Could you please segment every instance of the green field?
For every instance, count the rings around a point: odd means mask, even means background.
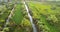
[[[0,32],[33,32],[33,28],[32,25],[35,24],[35,29],[36,27],[37,32],[60,32],[60,3],[59,5],[60,2],[45,2],[31,1],[25,1],[27,2],[24,4],[23,2],[25,2],[21,0],[20,2],[16,2],[15,4],[15,2],[11,2],[10,4],[10,2],[6,4],[5,3],[5,2],[1,4],[0,5]],[[29,13],[32,18],[33,22],[33,24],[31,24],[31,21],[28,15],[28,13]],[[27,12],[26,7],[25,8],[25,4],[27,5],[27,7],[29,11],[30,12]],[[6,24],[7,21],[5,20],[9,19],[8,23],[9,24]],[[11,14],[12,16],[9,18],[7,17]],[[13,10],[12,15],[11,12],[14,7],[14,12]],[[8,25],[6,27],[4,25]]]
[[[59,21],[60,23],[60,21],[58,17],[60,14],[59,12],[60,8],[59,10],[60,7],[57,6],[60,4],[52,4],[54,5],[47,3],[38,3],[40,2],[36,3],[31,2],[29,3],[28,4],[29,8],[32,14],[33,19],[36,19],[37,21],[37,23],[35,24],[39,25],[37,26],[41,28],[43,32],[49,31],[50,32],[59,32],[60,30],[60,28],[57,27],[60,27]],[[35,20],[34,22],[36,22]]]

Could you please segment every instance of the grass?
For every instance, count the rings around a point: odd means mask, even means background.
[[[38,27],[36,28],[40,29],[39,32],[43,31],[42,32],[60,32],[60,11],[59,11],[60,9],[59,9],[60,8],[58,4],[53,4],[53,3],[52,4],[48,4],[48,3],[40,3],[40,2],[36,2],[36,3],[35,2],[29,2],[29,3],[27,3],[30,11],[29,12],[32,14],[31,16],[33,17],[34,22]],[[9,32],[32,32],[33,30],[32,30],[32,27],[27,14],[26,10],[23,4],[23,5],[21,3],[20,4],[16,4],[15,10],[13,16],[12,16],[12,19],[10,19],[10,23],[7,25],[12,28],[11,29],[9,29],[10,31]],[[4,10],[5,12],[4,12],[5,13],[0,16],[0,26],[2,27],[2,25],[4,25],[3,22],[5,22],[6,19],[8,16],[11,10],[9,10],[11,7],[9,6],[10,7],[9,9],[6,9],[6,7],[5,7],[5,10]],[[17,26],[15,26],[17,24]],[[12,5],[12,6],[14,6]],[[14,22],[16,22],[14,23]],[[2,11],[2,10],[1,10]],[[6,11],[5,10],[6,10]],[[34,19],[35,19],[35,20]]]
[[[23,18],[21,10],[21,5],[19,4],[17,4],[16,7],[13,18],[13,22],[14,20],[16,24],[20,24]]]
[[[53,23],[54,22],[54,19],[59,19],[55,15],[60,12],[59,11],[60,9],[56,7],[56,4],[53,5],[52,4],[34,3],[33,2],[28,3],[29,9],[32,11],[33,14],[33,16],[32,16],[34,18],[40,19],[39,22],[43,22],[43,24],[45,24],[44,29],[46,30],[46,29],[49,30],[49,32],[60,32],[58,31],[59,29],[56,27],[56,25],[55,25],[56,23]],[[50,20],[48,21],[46,19],[50,16],[51,16],[53,21],[50,21]],[[57,9],[55,9],[53,10],[53,8],[57,8]],[[53,18],[52,16],[54,15],[55,17]],[[59,27],[60,25],[58,24]],[[52,22],[51,24],[50,22]],[[47,28],[45,26],[47,26]],[[40,24],[37,24],[40,25]],[[55,6],[55,7],[54,7]],[[52,8],[52,9],[51,9]],[[51,15],[52,15],[52,16]],[[56,17],[56,18],[55,17]],[[50,22],[49,22],[50,21]],[[48,29],[47,29],[48,28]]]
[[[28,29],[32,29],[29,19],[26,13],[26,11],[23,4],[17,4],[14,12],[14,17],[13,15],[12,19],[15,23],[16,24],[18,25],[14,28],[11,29],[14,29],[13,32],[18,32],[16,31],[21,32],[28,32],[29,31],[30,32],[32,30],[25,31]],[[20,26],[19,27],[19,25],[20,25]]]

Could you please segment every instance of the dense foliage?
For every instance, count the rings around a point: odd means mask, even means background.
[[[30,1],[26,2],[27,7],[28,5],[29,12],[33,19],[33,23],[36,25],[37,31],[38,32],[60,32],[60,5],[58,1],[58,3],[56,2],[34,2],[36,1],[31,2],[33,1],[29,2]],[[23,2],[18,3],[20,2],[18,2],[14,3],[16,2],[12,3],[14,2],[10,3],[6,3],[8,4],[4,3],[0,4],[0,32],[33,32],[32,24],[31,24],[29,19],[28,14],[24,5]],[[14,8],[14,12],[12,12],[12,16],[13,17],[9,18],[9,21],[6,27],[3,26],[6,24],[6,19],[7,21],[8,17],[10,14],[13,8]],[[23,0],[21,0],[21,1],[22,1]],[[15,6],[14,7],[14,5],[15,5]]]

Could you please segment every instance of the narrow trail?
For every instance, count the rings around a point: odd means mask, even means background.
[[[25,5],[26,10],[28,14],[28,16],[30,20],[33,30],[33,32],[37,32],[37,30],[34,23],[33,22],[32,16],[30,15],[28,7],[25,2],[24,0],[23,4]]]
[[[8,26],[6,25],[9,24],[9,21],[13,14],[15,5],[14,6],[11,12],[8,17],[4,26],[4,27]]]

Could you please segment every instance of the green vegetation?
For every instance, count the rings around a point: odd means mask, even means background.
[[[36,28],[37,28],[37,32],[60,32],[60,4],[59,4],[60,2],[36,2],[37,0],[35,1],[33,0],[33,1],[29,1],[29,0],[28,1],[26,0],[26,4],[27,4],[29,11],[29,12],[33,19],[33,22],[36,25]],[[32,24],[30,23],[29,17],[28,17],[28,14],[22,0],[20,1],[20,0],[17,1],[17,2],[15,3],[15,1],[13,0],[11,3],[10,2],[6,4],[6,3],[3,2],[2,4],[0,4],[0,32],[33,32]],[[13,8],[14,7],[14,12],[12,13],[12,17],[9,19],[9,22],[6,27],[3,26],[6,24],[6,21],[8,17],[10,14]],[[16,4],[16,6],[14,7],[14,4]],[[19,1],[20,1],[20,4]],[[22,1],[22,2],[21,1]]]
[[[14,20],[16,24],[20,24],[23,18],[20,5],[19,4],[15,5],[18,7],[15,8],[14,17],[13,15],[13,20]]]
[[[8,25],[12,28],[8,29],[11,31],[9,32],[13,31],[11,32],[18,32],[16,31],[20,32],[31,32],[32,30],[32,26],[31,25],[28,17],[24,6],[21,2],[20,4],[16,4],[15,10],[11,19],[10,20],[10,24]],[[12,31],[12,29],[13,29],[13,30]],[[28,28],[28,31],[27,30]],[[30,29],[31,29],[31,30],[30,31]]]
[[[12,4],[8,6],[6,5],[0,5],[0,31],[2,31],[7,19],[10,13],[10,12],[13,7],[12,8],[13,4]],[[10,7],[9,9],[7,8]]]
[[[56,6],[60,4],[49,4],[49,3],[47,3],[45,4],[45,3],[33,3],[33,2],[28,3],[29,8],[32,14],[33,19],[35,19],[35,21],[34,22],[36,22],[36,20],[37,20],[37,23],[34,23],[38,25],[38,27],[40,27],[40,30],[42,30],[43,32],[59,32],[60,28],[57,28],[59,26],[60,27],[59,21],[60,21],[59,18],[57,17],[60,14],[59,11],[60,9]],[[38,19],[38,20],[37,19]]]

